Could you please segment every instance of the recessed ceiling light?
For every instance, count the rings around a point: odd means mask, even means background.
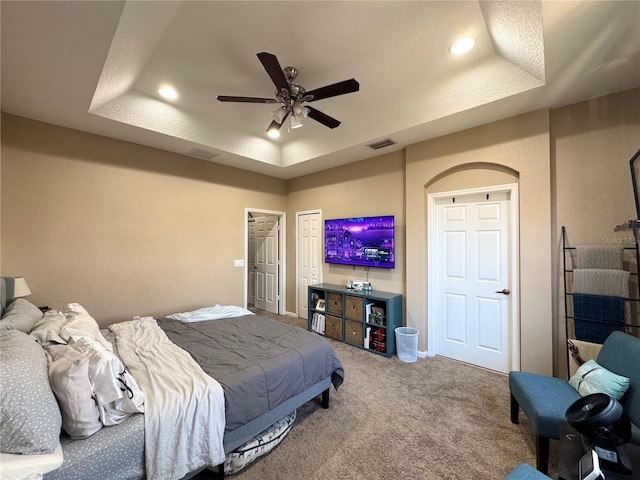
[[[468,37],[457,40],[451,45],[449,49],[450,53],[458,55],[465,53],[469,51],[473,48],[475,44],[475,39]]]
[[[161,87],[163,88],[158,89],[158,93],[165,98],[172,100],[175,100],[178,96],[176,90],[170,87]]]

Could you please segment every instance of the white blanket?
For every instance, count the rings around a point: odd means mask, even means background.
[[[183,322],[196,322],[212,320],[217,320],[227,318],[232,318],[247,315],[253,315],[254,313],[249,310],[242,307],[230,305],[220,305],[218,304],[213,307],[207,307],[189,312],[177,313],[168,315],[167,318]]]
[[[178,479],[191,472],[206,466],[218,465],[224,461],[223,437],[225,426],[225,409],[223,389],[218,382],[206,374],[187,352],[173,344],[151,316],[142,319],[115,324],[109,327],[115,336],[118,354],[137,381],[145,396],[145,448],[146,478],[150,480]]]

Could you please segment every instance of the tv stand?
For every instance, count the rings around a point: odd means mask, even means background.
[[[309,285],[308,290],[309,305],[308,314],[308,330],[369,351],[383,356],[390,357],[396,353],[395,336],[395,328],[402,326],[402,295],[374,290],[359,291],[336,285],[327,284]]]

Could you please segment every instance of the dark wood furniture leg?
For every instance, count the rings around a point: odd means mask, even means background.
[[[322,392],[322,404],[321,404],[323,409],[328,409],[329,407],[329,396],[330,390],[328,387],[326,390]]]
[[[543,437],[536,434],[535,442],[536,444],[536,466],[537,470],[546,475],[548,471],[550,440],[548,437]],[[513,395],[514,394],[510,394],[510,419],[513,424],[519,424],[519,404]]]
[[[511,421],[514,425],[519,423],[518,414],[519,416],[519,405],[513,394],[510,394],[510,415]]]
[[[214,474],[213,478],[216,480],[224,480],[224,462],[216,466],[216,472],[214,472]]]
[[[536,435],[536,468],[542,473],[546,475],[548,471],[549,457],[550,439],[547,437],[543,437],[537,434]]]

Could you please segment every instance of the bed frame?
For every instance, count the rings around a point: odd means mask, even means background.
[[[223,440],[225,454],[228,454],[237,448],[250,440],[269,427],[295,410],[321,394],[322,396],[322,408],[326,409],[329,408],[329,395],[331,383],[331,376],[313,385],[308,389],[289,399],[279,405],[273,409],[232,431],[225,433]],[[216,467],[216,478],[220,480],[224,479],[224,464],[221,464]]]
[[[325,409],[329,408],[329,395],[331,383],[331,376],[330,376],[277,406],[271,410],[232,431],[225,433],[223,443],[225,454],[230,453],[262,432],[275,423],[306,403],[321,395],[321,406]],[[12,277],[0,277],[0,315],[13,300],[14,282]],[[214,467],[216,471],[212,471],[218,479],[224,479],[224,463]],[[208,467],[186,475],[185,479],[194,476]]]
[[[327,377],[326,379],[319,382],[304,391],[282,403],[276,407],[246,424],[232,431],[225,434],[223,441],[225,453],[227,454],[231,452],[298,408],[322,393],[322,408],[327,409],[329,406],[329,388],[331,384],[331,377]]]

